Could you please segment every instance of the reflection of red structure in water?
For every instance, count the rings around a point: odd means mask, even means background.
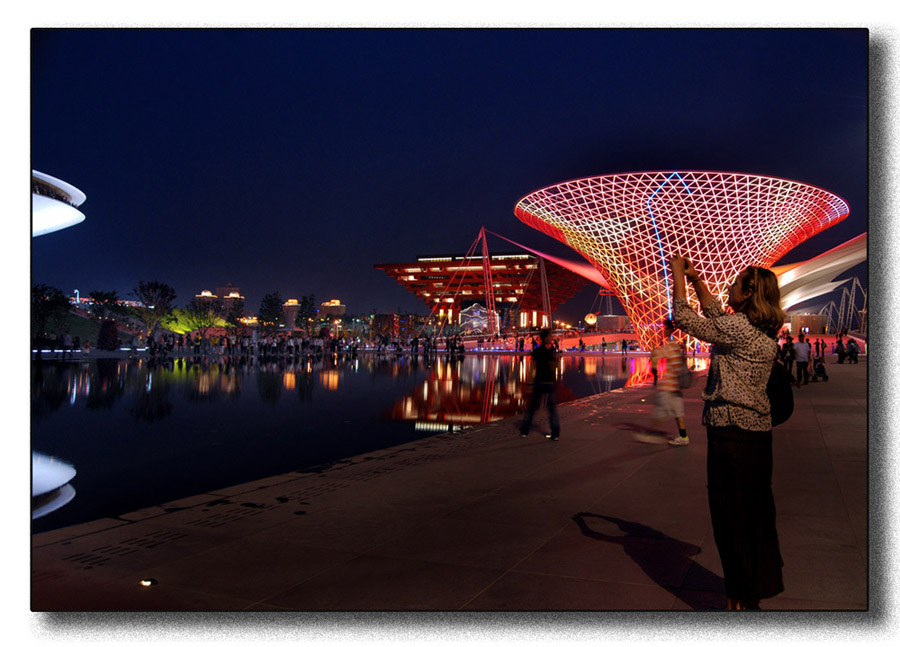
[[[850,209],[841,198],[814,186],[766,176],[704,171],[666,172],[631,173],[585,178],[556,184],[523,197],[515,207],[516,216],[525,223],[565,243],[586,257],[601,273],[625,308],[644,348],[653,348],[661,342],[661,322],[670,315],[671,276],[666,261],[677,253],[697,255],[692,259],[714,296],[725,302],[729,285],[749,264],[768,268],[785,253],[812,236],[846,218]]]
[[[497,357],[484,357],[477,360],[478,370],[464,375],[461,371],[459,362],[436,362],[431,375],[413,391],[396,402],[388,417],[395,420],[411,420],[435,425],[435,429],[483,424],[517,415],[523,410],[530,395],[530,386],[523,386],[530,377],[530,357],[515,358],[510,364]],[[559,402],[564,402],[576,398],[571,390],[559,382],[558,387]]]

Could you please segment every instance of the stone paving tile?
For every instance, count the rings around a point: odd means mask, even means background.
[[[783,571],[785,590],[784,597],[819,601],[830,604],[864,605],[867,600],[866,581],[864,576],[866,565],[859,553],[845,550],[816,550],[783,548],[782,553],[785,564]]]
[[[308,579],[302,584],[267,598],[261,602],[281,607],[300,610],[454,610],[459,609],[502,574],[503,570],[478,568],[413,560],[364,555],[333,568],[321,575]]]
[[[170,560],[179,559],[205,551],[228,540],[202,531],[161,527],[146,523],[119,526],[108,531],[91,534],[37,548],[32,551],[32,583],[71,581],[68,587],[73,590],[84,585],[114,580],[126,573],[140,572]]]
[[[202,532],[226,538],[238,537],[253,533],[262,528],[281,525],[292,519],[288,511],[281,508],[277,503],[268,505],[241,502],[230,499],[218,499],[207,504],[172,512],[144,520],[144,525],[184,532]]]
[[[222,544],[205,552],[178,560],[169,561],[145,570],[146,576],[158,580],[162,586],[251,601],[258,601],[295,586],[312,577],[323,573],[335,566],[355,558],[356,554],[307,544],[280,537],[259,538],[252,536]]]
[[[512,571],[633,584],[656,585],[669,590],[682,586],[687,572],[699,547],[667,537],[650,538],[625,534],[614,522],[596,523],[596,519],[586,518],[593,525],[588,527],[587,534],[578,529],[568,529],[558,533],[537,550],[516,565]]]
[[[33,585],[31,611],[234,611],[248,609],[254,602],[233,597],[206,593],[190,589],[183,589],[162,583],[156,586],[144,587],[140,585],[140,576],[134,575],[105,582],[74,586],[55,584],[49,587],[39,582]]]
[[[840,517],[824,517],[804,515],[791,515],[782,513],[777,515],[777,526],[779,534],[779,544],[782,549],[790,550],[794,549],[807,550],[847,551],[859,555],[858,546],[849,519]]]
[[[265,539],[289,536],[296,541],[302,541],[337,550],[362,553],[373,547],[394,539],[435,518],[428,510],[419,511],[417,516],[405,515],[392,515],[389,508],[360,505],[357,501],[348,501],[347,506],[339,507],[311,508],[306,514],[297,517],[293,522],[270,527],[253,533],[254,537]]]
[[[102,518],[90,522],[33,535],[31,539],[32,547],[35,548],[72,539],[81,536],[103,531],[120,526],[127,525],[127,522],[120,519],[106,518]]]
[[[552,576],[533,573],[509,572],[482,593],[465,605],[464,610],[504,610],[508,611],[559,610],[672,610],[676,601],[674,594],[655,585],[646,585],[617,582],[605,582],[580,578]]]
[[[416,560],[505,570],[513,566],[545,543],[557,531],[543,527],[520,524],[509,524],[450,518],[444,517],[419,526],[401,536],[383,543],[369,550],[369,554],[393,557],[402,557]]]
[[[849,603],[845,601],[840,602],[817,600],[808,600],[791,597],[788,597],[783,594],[772,598],[762,601],[761,605],[762,610],[781,611],[866,611],[869,607],[865,604],[861,604]]]
[[[303,477],[296,472],[283,475],[280,475],[227,487],[215,490],[208,493],[214,496],[227,497],[288,482],[291,482]]]

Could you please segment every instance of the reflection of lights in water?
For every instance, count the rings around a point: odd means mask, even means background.
[[[38,496],[56,489],[69,482],[76,474],[75,467],[55,457],[33,451],[32,456],[32,496]]]
[[[75,497],[76,491],[69,483],[56,490],[46,495],[32,498],[32,519],[38,519],[62,507],[71,501]]]
[[[423,383],[423,398],[427,400],[428,396],[428,382],[426,379]]]
[[[331,390],[337,390],[339,385],[339,372],[336,370],[323,370],[320,374],[320,380],[324,388]]]
[[[286,371],[283,376],[283,385],[286,390],[294,390],[296,383],[296,376],[294,373]]]
[[[75,497],[75,490],[69,483],[77,473],[73,466],[55,457],[32,451],[32,518],[35,519],[46,515],[70,502]]]
[[[416,421],[414,429],[418,431],[436,433],[441,433],[459,431],[471,427],[471,425],[422,421]]]
[[[197,382],[197,389],[200,394],[205,395],[209,394],[211,387],[211,380],[209,374],[205,372],[199,374]]]

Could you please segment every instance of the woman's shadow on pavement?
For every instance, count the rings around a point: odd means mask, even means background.
[[[572,517],[584,535],[591,538],[621,545],[628,556],[657,584],[693,609],[708,609],[724,608],[724,604],[716,605],[710,602],[710,597],[720,597],[724,603],[724,579],[697,563],[691,558],[701,552],[701,547],[675,539],[648,526],[605,515],[582,512]],[[616,525],[625,535],[609,535],[588,527],[587,518],[601,519]],[[691,589],[684,588],[689,571]]]

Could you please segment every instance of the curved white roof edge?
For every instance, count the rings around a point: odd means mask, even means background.
[[[86,199],[86,194],[77,188],[70,184],[57,178],[33,169],[32,176],[56,187],[71,197],[72,201],[76,206],[80,206]]]
[[[820,255],[799,264],[780,274],[778,278],[782,301],[782,307],[786,310],[802,302],[827,293],[841,285],[844,281],[832,283],[833,279],[846,270],[862,262],[867,260],[867,233],[864,233]]]
[[[792,314],[788,311],[796,305],[808,300],[830,293],[852,279],[847,278],[839,281],[826,283],[818,283],[801,286],[787,294],[787,297],[782,297],[782,309],[788,314]]]
[[[36,237],[75,225],[85,220],[85,216],[78,209],[58,200],[38,194],[32,194],[32,238]]]

